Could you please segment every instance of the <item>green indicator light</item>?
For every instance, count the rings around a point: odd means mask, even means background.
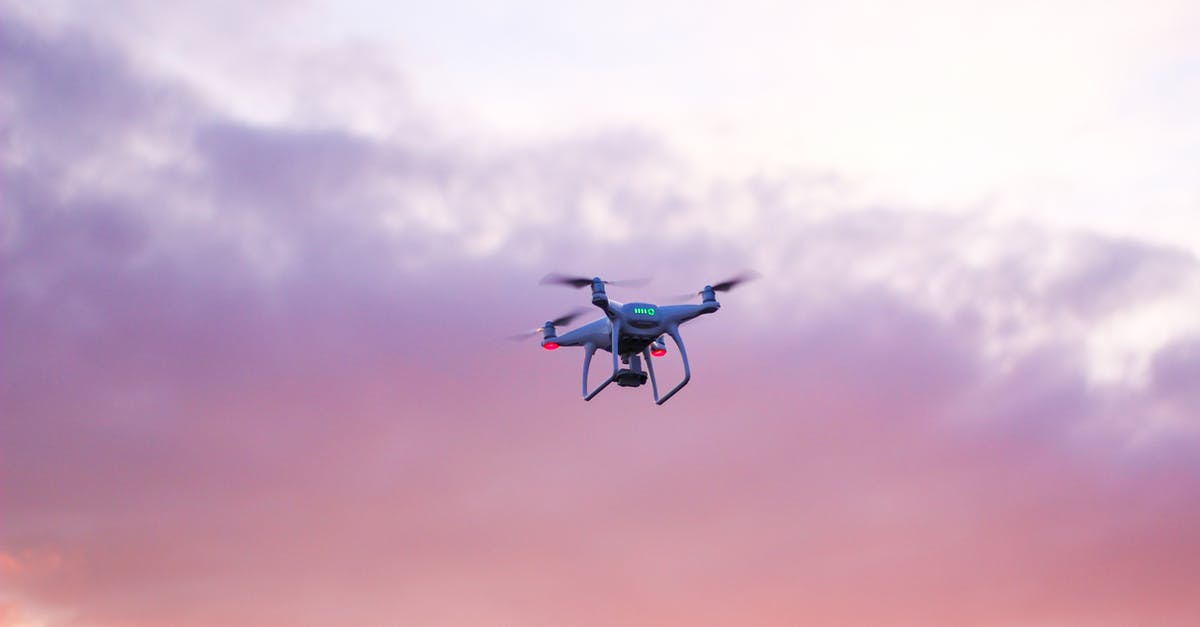
[[[633,311],[636,314],[641,314],[645,315],[654,316],[655,314],[655,309],[653,308],[635,307]]]

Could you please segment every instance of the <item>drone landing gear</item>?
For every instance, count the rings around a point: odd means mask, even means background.
[[[660,397],[649,346],[639,354],[620,356],[620,360],[630,367],[622,369],[618,364],[618,355],[614,352],[612,374],[594,389],[588,391],[588,377],[591,361],[597,348],[594,344],[585,344],[584,349],[584,360],[582,376],[582,391],[584,400],[589,401],[615,380],[621,387],[638,387],[645,384],[648,378],[651,383],[655,402],[660,406],[667,401],[690,381],[690,366],[686,350],[676,326],[667,330],[679,351],[684,367],[684,377],[678,384],[664,395]],[[614,323],[613,346],[617,346],[619,326]],[[641,370],[643,359],[649,372]]]
[[[686,350],[676,325],[667,330],[679,351],[684,366],[684,377],[678,384],[663,396],[659,396],[657,384],[649,347],[642,352],[647,363],[655,401],[657,405],[662,405],[686,385],[690,380],[690,365]]]
[[[601,383],[593,390],[588,391],[588,379],[590,364],[597,347],[593,344],[589,343],[584,345],[584,361],[582,375],[582,385],[583,397],[585,401],[589,401],[603,390],[607,386],[615,380],[616,372]]]

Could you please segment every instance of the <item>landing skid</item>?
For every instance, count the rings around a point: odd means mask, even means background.
[[[589,401],[615,381],[620,385],[626,387],[637,387],[644,383],[646,374],[640,371],[640,361],[644,360],[652,387],[655,403],[661,406],[686,385],[691,380],[690,365],[685,346],[679,333],[677,326],[671,326],[667,331],[678,348],[684,367],[684,377],[677,385],[664,395],[660,397],[650,349],[647,347],[638,354],[628,356],[631,368],[623,370],[620,366],[620,355],[613,350],[612,373],[593,390],[588,391],[588,378],[591,360],[598,348],[590,342],[584,345],[584,360],[582,372],[582,392],[584,401]],[[619,321],[614,321],[612,331],[612,346],[618,346],[620,327]]]

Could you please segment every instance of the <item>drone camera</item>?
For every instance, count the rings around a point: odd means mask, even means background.
[[[629,369],[621,369],[616,376],[616,381],[620,387],[637,387],[646,383],[648,376],[646,372],[635,372]]]
[[[620,387],[637,387],[646,383],[648,377],[647,373],[642,370],[641,363],[641,359],[635,355],[630,357],[629,362],[630,368],[622,369],[618,370],[614,378]]]

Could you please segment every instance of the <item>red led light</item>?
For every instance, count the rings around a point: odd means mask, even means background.
[[[555,342],[547,342],[542,346],[547,350],[553,350],[558,349],[560,345]]]
[[[651,355],[655,357],[661,357],[667,354],[667,350],[664,348],[655,348],[651,350]]]

